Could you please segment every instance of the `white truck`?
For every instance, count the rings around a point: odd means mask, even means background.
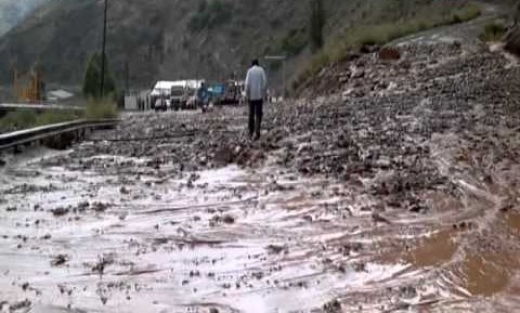
[[[171,104],[173,109],[182,109],[195,108],[194,101],[192,101],[195,96],[197,91],[200,86],[204,81],[200,80],[185,80],[181,81],[177,81],[171,88]]]
[[[169,104],[168,109],[174,109],[174,110],[190,108],[190,106],[194,106],[193,101],[189,101],[195,96],[197,90],[200,86],[203,80],[179,80],[177,81],[158,81],[155,85],[151,93],[152,99],[160,99],[164,98],[168,100]]]

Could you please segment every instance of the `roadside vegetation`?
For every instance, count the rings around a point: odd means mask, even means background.
[[[6,113],[0,120],[0,133],[9,132],[24,129],[68,121],[80,118],[84,114],[80,111],[66,110],[50,110],[39,113],[32,109],[17,109]]]
[[[480,36],[480,39],[485,42],[494,42],[502,40],[503,37],[506,31],[506,28],[504,24],[500,22],[495,21],[485,26],[483,31]]]
[[[31,109],[18,109],[7,112],[4,116],[0,117],[0,133],[4,133],[24,129],[81,119],[110,119],[117,118],[118,114],[117,105],[109,98],[99,100],[90,100],[87,105],[85,110],[46,110],[41,112]]]
[[[298,74],[292,85],[293,89],[297,89],[303,84],[319,73],[322,69],[330,65],[341,62],[347,58],[352,52],[359,51],[362,47],[374,45],[383,45],[393,40],[412,34],[439,26],[455,24],[471,20],[481,15],[481,9],[479,5],[474,3],[469,3],[447,14],[428,14],[427,12],[409,19],[386,23],[359,26],[355,26],[350,28],[333,40],[329,40],[322,49],[315,53],[308,65]]]
[[[9,132],[24,129],[53,124],[80,119],[113,119],[118,117],[118,110],[116,102],[121,95],[117,90],[115,81],[109,68],[108,60],[105,58],[105,74],[103,95],[101,95],[101,55],[95,53],[90,58],[86,68],[83,86],[83,94],[85,99],[88,99],[84,110],[46,110],[24,109],[17,109],[6,112],[3,116],[0,111],[0,133]]]
[[[86,111],[84,113],[84,118],[91,119],[110,119],[117,118],[118,114],[118,110],[117,105],[110,97],[106,97],[98,100],[92,99],[87,103]]]

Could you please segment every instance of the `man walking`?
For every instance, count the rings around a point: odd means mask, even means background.
[[[263,102],[266,96],[267,82],[265,71],[259,64],[258,60],[253,60],[252,67],[248,70],[245,82],[246,97],[249,103],[249,135],[252,139],[254,134],[254,140],[258,140],[260,138],[261,130],[261,125],[263,110]]]

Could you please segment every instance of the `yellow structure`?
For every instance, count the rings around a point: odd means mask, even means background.
[[[24,75],[19,75],[16,69],[14,71],[14,80],[13,85],[14,97],[17,101],[26,103],[30,103],[41,102],[43,99],[43,94],[41,76],[39,70],[35,67],[28,73]]]

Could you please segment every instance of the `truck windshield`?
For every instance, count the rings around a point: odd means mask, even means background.
[[[176,97],[183,96],[184,94],[184,89],[182,88],[172,88],[171,93],[172,96]]]

